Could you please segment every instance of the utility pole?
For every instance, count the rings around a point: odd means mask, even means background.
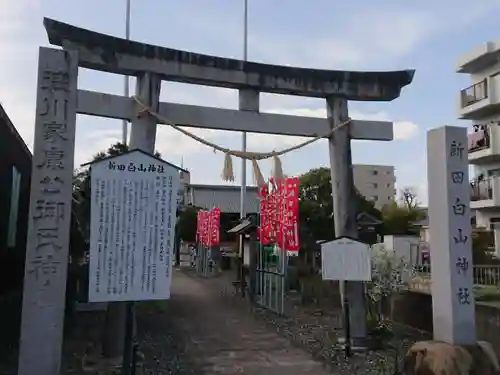
[[[126,12],[125,29],[126,39],[129,40],[130,38],[130,29],[131,7],[131,0],[126,0]],[[122,130],[122,142],[125,146],[127,144],[128,136],[128,121],[123,119]],[[124,81],[124,96],[129,98],[129,76],[125,74]]]
[[[246,195],[246,169],[247,163],[246,159],[242,158],[241,163],[241,182],[240,205],[240,218],[243,219],[246,215],[245,209]],[[243,39],[243,57],[244,63],[246,63],[248,50],[247,46],[248,26],[248,0],[244,0],[244,16]],[[242,295],[243,297],[245,292],[244,287],[244,241],[243,236],[240,236],[240,250],[239,254],[240,260],[239,269]],[[255,108],[249,104],[249,95],[255,98],[255,94],[240,90],[239,93],[239,110],[254,110]],[[247,148],[247,133],[242,131],[242,152],[246,152]],[[258,92],[256,97],[258,98]],[[258,105],[258,100],[257,101],[257,107]],[[250,99],[252,102],[256,103]]]
[[[241,163],[241,183],[240,206],[240,218],[244,218],[246,214],[245,210],[246,192],[246,169],[247,163],[246,159],[242,158]],[[248,0],[244,0],[244,19],[243,42],[243,60],[246,62],[248,58]],[[242,151],[246,153],[247,147],[247,133],[242,131]]]
[[[127,316],[127,303],[113,302],[115,303],[108,303],[106,314],[106,319],[102,344],[103,355],[108,358],[116,359],[123,355],[124,351],[125,338],[125,328]],[[125,25],[126,39],[130,40],[131,0],[126,0],[126,14]],[[127,120],[123,120],[122,129],[122,143],[127,146],[128,134],[128,124]],[[129,79],[128,75],[125,75],[124,80],[124,96],[129,97]]]

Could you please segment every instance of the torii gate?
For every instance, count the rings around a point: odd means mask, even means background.
[[[137,77],[136,97],[143,103],[178,125],[203,128],[312,137],[326,132],[349,119],[347,101],[391,101],[399,97],[401,89],[412,82],[414,71],[372,72],[334,71],[278,66],[217,57],[144,44],[98,33],[49,19],[43,19],[50,43],[64,49],[40,48],[33,165],[20,347],[19,375],[54,375],[59,373],[60,366],[70,221],[76,113],[127,120],[132,123],[130,147],[153,153],[155,144],[157,119],[149,115],[137,116],[138,104],[131,98],[77,89],[78,67]],[[335,131],[329,138],[335,229],[336,236],[357,237],[355,197],[353,183],[350,139],[389,141],[393,139],[393,124],[389,122],[355,120]],[[239,110],[233,110],[159,102],[161,80],[239,89]],[[259,113],[259,92],[326,98],[327,119]],[[351,304],[352,338],[362,341],[366,336],[366,313],[362,283],[352,282],[344,286]]]

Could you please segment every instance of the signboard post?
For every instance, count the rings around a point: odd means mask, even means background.
[[[431,266],[433,313],[434,339],[457,345],[476,344],[475,314],[475,301],[473,292],[472,245],[472,233],[470,209],[470,187],[468,179],[467,128],[446,126],[431,130],[427,134],[428,189],[429,203],[430,248],[434,250],[431,255]]]
[[[91,167],[92,196],[91,201],[91,228],[89,282],[89,302],[108,302],[169,299],[172,274],[172,255],[174,240],[176,217],[176,198],[179,182],[178,169],[162,160],[139,150],[134,150],[127,153],[97,161]]]
[[[141,150],[134,150],[123,154],[94,162],[91,167],[91,224],[89,286],[89,302],[110,302],[127,301],[123,369],[127,374],[132,363],[133,319],[133,301],[169,299],[172,276],[172,257],[174,244],[179,178],[178,168]]]
[[[369,245],[346,236],[342,236],[332,241],[321,243],[322,270],[322,280],[336,280],[342,283],[346,281],[351,281],[362,282],[371,280],[371,253]],[[344,315],[345,343],[345,347],[346,355],[349,356],[351,352],[351,319],[351,315],[358,312],[358,310],[351,310],[347,296],[348,295],[344,295],[343,305]],[[355,315],[354,319],[363,319],[366,317]]]

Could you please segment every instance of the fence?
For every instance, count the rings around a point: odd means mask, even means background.
[[[500,293],[500,265],[472,265],[473,282],[478,288],[489,289],[493,292]],[[431,264],[418,264],[411,267],[411,279],[409,282],[409,288],[426,292],[430,292],[431,278]]]

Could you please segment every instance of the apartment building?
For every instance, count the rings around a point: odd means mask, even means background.
[[[461,90],[458,100],[458,119],[471,120],[471,129],[468,136],[468,160],[474,171],[470,184],[471,188],[471,209],[476,211],[476,225],[494,231],[496,256],[500,256],[500,116],[500,40],[493,42],[488,42],[463,55],[458,62],[457,73],[468,74],[471,80],[471,85]]]
[[[385,205],[393,201],[396,197],[395,182],[396,182],[394,166],[356,164],[353,167],[353,173],[354,183],[359,192],[367,199],[374,202],[376,208],[380,209]]]

